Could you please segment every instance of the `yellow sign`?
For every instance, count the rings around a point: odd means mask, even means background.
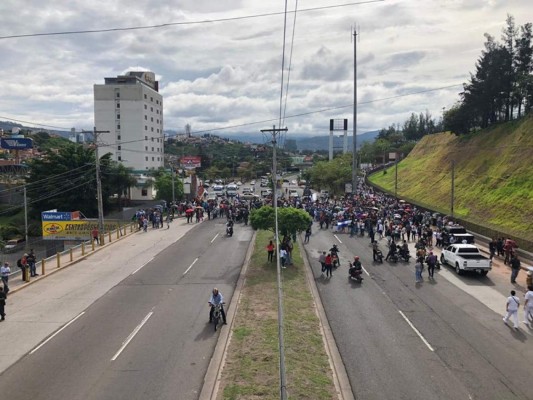
[[[43,239],[48,240],[87,240],[91,239],[91,233],[93,229],[98,228],[98,220],[72,220],[70,221],[42,221],[42,231]],[[107,232],[113,231],[117,229],[119,225],[119,221],[104,221],[104,231]]]

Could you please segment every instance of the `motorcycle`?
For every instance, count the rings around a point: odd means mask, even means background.
[[[376,252],[375,257],[379,263],[383,263],[383,258],[384,258],[383,254],[381,250],[377,249]]]
[[[411,257],[409,252],[408,251],[406,252],[400,250],[399,255],[399,259],[403,260],[401,261],[409,262]]]
[[[226,232],[227,236],[232,237],[233,233],[233,224],[232,224],[228,222],[226,225]]]
[[[362,269],[358,269],[354,267],[350,262],[349,264],[349,279],[357,282],[360,283],[363,281],[362,273]]]
[[[225,303],[221,303],[219,304],[210,306],[213,308],[213,312],[212,319],[214,326],[214,330],[217,331],[218,326],[222,321],[222,313],[221,315],[222,304],[224,304]]]
[[[332,267],[335,268],[339,267],[340,265],[340,263],[338,255],[339,251],[337,245],[334,244],[332,248],[330,250],[332,261]]]

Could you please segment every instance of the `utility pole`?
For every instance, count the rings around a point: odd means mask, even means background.
[[[357,39],[357,33],[355,28],[353,32],[354,52],[354,97],[353,120],[353,138],[352,175],[352,196],[355,195],[357,188],[357,160],[356,156],[357,148],[357,88],[357,45],[356,47]]]
[[[28,221],[27,202],[27,192],[26,185],[24,185],[23,193],[24,195],[24,203],[25,223],[25,239],[26,247],[28,244]]]
[[[451,217],[453,220],[454,216],[454,189],[455,183],[454,185],[455,177],[455,162],[453,159],[451,162]]]
[[[97,190],[98,212],[98,229],[100,234],[104,234],[104,221],[103,208],[102,189],[101,182],[100,165],[99,154],[98,135],[102,133],[110,133],[110,131],[97,131],[95,126],[93,128],[93,133],[95,148],[95,158],[96,170]]]
[[[272,129],[261,130],[262,133],[268,132],[272,134],[273,160],[272,174],[273,176],[273,203],[275,219],[275,232],[276,254],[277,277],[278,295],[278,332],[280,364],[280,396],[281,400],[287,400],[284,346],[283,321],[283,306],[282,295],[281,272],[279,253],[278,218],[277,195],[277,168],[276,149],[277,143],[276,138],[278,133],[287,131],[287,128],[280,128],[276,129],[274,124]]]

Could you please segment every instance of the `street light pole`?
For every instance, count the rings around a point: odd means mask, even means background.
[[[356,193],[357,187],[357,160],[356,156],[357,148],[357,45],[356,47],[357,39],[357,33],[355,28],[353,32],[354,50],[354,97],[353,120],[353,143],[352,166],[352,196]]]
[[[95,149],[96,178],[97,182],[97,191],[98,213],[98,229],[100,234],[104,234],[104,219],[103,204],[102,193],[101,178],[100,163],[99,154],[98,135],[102,133],[110,133],[110,131],[97,131],[95,126],[93,127],[93,133]]]
[[[273,181],[273,203],[275,219],[275,230],[276,256],[277,277],[278,297],[278,331],[280,376],[281,398],[283,400],[287,399],[284,346],[283,319],[283,307],[282,294],[281,271],[279,252],[278,216],[277,197],[277,170],[276,147],[277,143],[276,138],[278,132],[287,131],[287,128],[280,128],[276,129],[274,125],[272,129],[261,130],[262,133],[267,132],[272,134],[273,158],[273,165],[272,169]]]

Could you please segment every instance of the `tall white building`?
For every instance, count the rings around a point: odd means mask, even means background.
[[[159,82],[155,80],[155,73],[146,71],[129,71],[125,75],[112,78],[105,78],[105,84],[94,84],[94,96],[95,126],[97,131],[110,131],[99,134],[98,142],[105,145],[100,147],[100,155],[112,152],[112,159],[124,165],[133,169],[140,184],[146,180],[146,171],[164,166],[163,106],[163,100],[158,91],[159,87]],[[151,200],[154,194],[152,188],[141,188],[139,184],[137,190],[133,190],[131,195],[132,199],[142,199]]]

